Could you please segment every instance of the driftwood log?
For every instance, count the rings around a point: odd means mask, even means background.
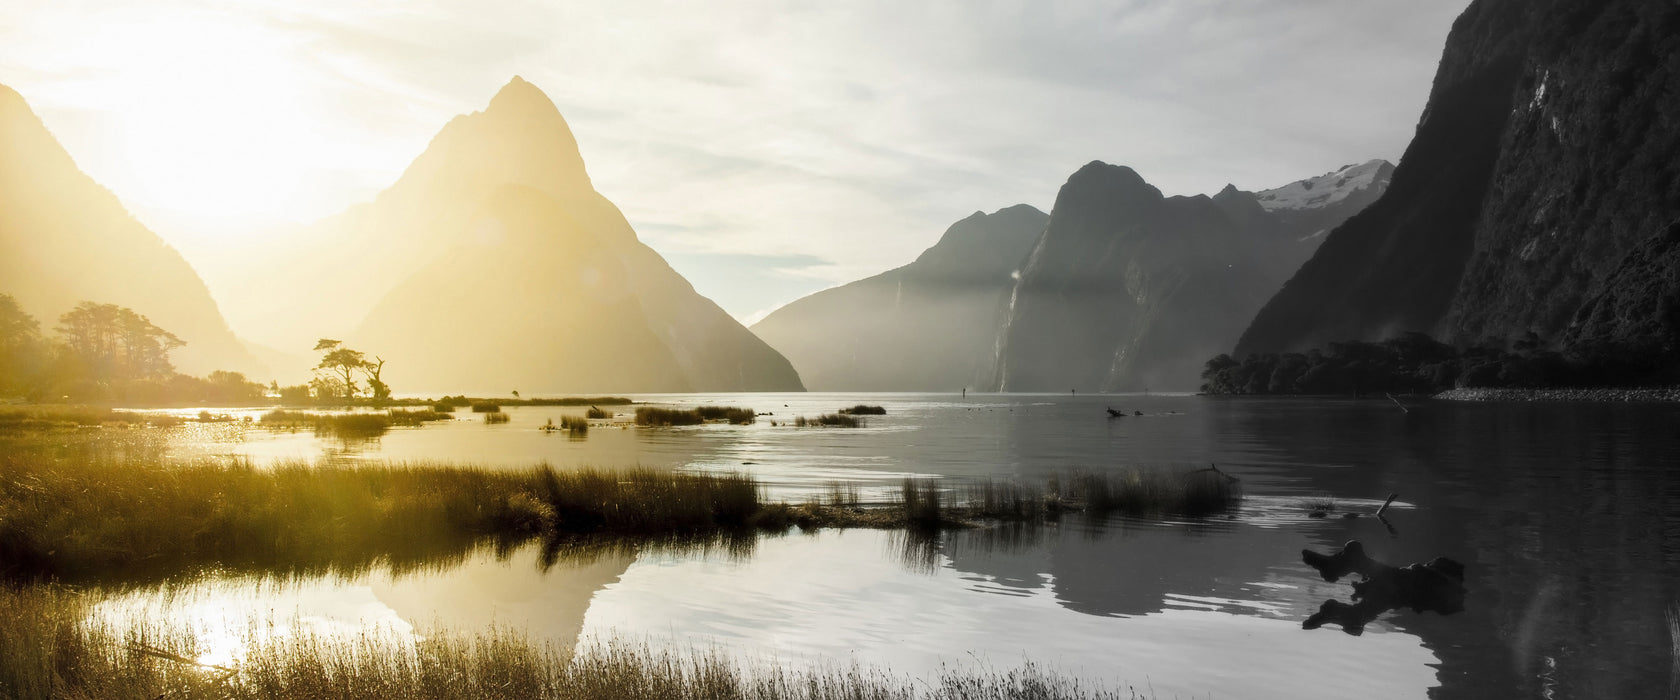
[[[1318,612],[1303,622],[1304,629],[1315,629],[1327,623],[1338,624],[1347,634],[1360,635],[1367,624],[1383,613],[1400,608],[1410,608],[1417,612],[1433,611],[1445,615],[1456,613],[1464,609],[1464,565],[1449,558],[1439,557],[1426,563],[1397,567],[1370,559],[1359,541],[1349,541],[1337,552],[1328,555],[1303,549],[1303,561],[1317,570],[1326,581],[1334,581],[1351,574],[1358,574],[1362,579],[1353,583],[1353,603],[1346,603],[1333,599],[1325,601]]]

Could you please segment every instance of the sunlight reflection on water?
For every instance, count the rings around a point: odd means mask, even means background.
[[[253,612],[356,629],[365,624],[445,625],[471,631],[495,621],[514,621],[563,645],[602,635],[633,634],[661,640],[713,640],[746,654],[777,654],[791,662],[854,658],[915,674],[967,659],[1008,669],[1028,658],[1086,677],[1152,688],[1159,697],[1423,697],[1502,697],[1553,692],[1560,696],[1625,697],[1668,683],[1672,639],[1659,611],[1680,597],[1680,510],[1680,409],[1670,406],[1420,404],[1404,415],[1383,402],[1328,400],[1231,400],[1178,396],[1072,396],[760,395],[637,397],[675,405],[724,404],[774,411],[777,423],[865,402],[888,408],[862,429],[799,429],[768,424],[649,430],[603,426],[579,441],[545,434],[535,428],[581,408],[513,407],[509,424],[488,426],[466,412],[450,423],[392,430],[377,440],[356,445],[235,423],[171,429],[174,455],[241,455],[260,465],[283,459],[457,462],[500,468],[626,466],[751,473],[768,485],[772,498],[800,501],[822,494],[832,480],[859,484],[865,501],[889,502],[904,475],[936,477],[949,489],[982,477],[1039,483],[1051,474],[1139,465],[1193,470],[1214,463],[1243,479],[1246,498],[1234,520],[1068,522],[1034,530],[983,528],[919,542],[901,533],[847,531],[759,539],[750,556],[641,550],[540,570],[528,549],[501,560],[483,552],[443,571],[290,584],[302,592],[227,593],[182,619],[242,618]],[[1299,623],[1327,598],[1348,599],[1348,584],[1324,582],[1299,562],[1301,548],[1328,549],[1359,538],[1381,559],[1400,564],[1451,555],[1466,564],[1467,606],[1458,616],[1390,612],[1355,639],[1334,629],[1302,630]],[[112,611],[143,603],[148,614],[177,615],[170,603],[142,590],[113,600]],[[1370,516],[1390,491],[1402,494],[1390,510],[1391,530]],[[1334,517],[1308,519],[1307,501],[1334,500]],[[1126,409],[1127,418],[1107,419],[1106,405]]]

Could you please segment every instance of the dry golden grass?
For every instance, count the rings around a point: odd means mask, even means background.
[[[157,619],[120,630],[88,615],[89,595],[53,585],[24,588],[0,587],[0,697],[24,700],[59,698],[372,699],[490,698],[604,700],[641,699],[664,700],[933,700],[1137,698],[1135,690],[1107,690],[1028,666],[1009,672],[947,668],[934,678],[916,679],[858,665],[792,669],[764,662],[744,665],[717,649],[676,650],[620,640],[586,644],[574,654],[501,627],[478,631],[428,630],[416,637],[376,628],[348,638],[305,632],[284,636],[257,635],[261,623],[250,624],[239,643],[245,653],[224,667],[195,663],[208,645],[182,626]]]

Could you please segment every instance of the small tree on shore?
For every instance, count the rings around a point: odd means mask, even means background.
[[[315,369],[319,373],[324,373],[341,385],[347,398],[354,398],[359,390],[354,376],[355,372],[363,369],[365,358],[362,352],[343,347],[341,341],[323,338],[318,341],[315,350],[325,353]]]
[[[342,392],[345,398],[355,398],[360,389],[355,380],[356,373],[361,373],[366,380],[370,397],[377,401],[385,401],[391,397],[390,387],[380,378],[386,361],[376,356],[373,361],[368,360],[363,352],[344,347],[341,341],[323,338],[318,341],[314,350],[325,353],[315,369],[318,376],[312,384],[318,387],[317,395],[326,395],[328,389],[332,390],[332,396]]]
[[[385,361],[376,355],[376,362],[364,361],[363,370],[366,375],[370,392],[376,401],[385,401],[390,399],[391,393],[389,386],[382,381],[380,377]]]

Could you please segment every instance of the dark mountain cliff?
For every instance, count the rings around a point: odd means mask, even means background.
[[[988,384],[996,349],[997,333],[1005,318],[1004,302],[1020,266],[1049,217],[1028,205],[1017,205],[989,214],[978,212],[950,226],[938,243],[909,264],[871,277],[807,296],[776,310],[751,329],[790,359],[808,388],[818,391],[951,391]]]
[[[1609,358],[1673,370],[1679,362],[1680,297],[1674,277],[1676,222],[1680,222],[1680,63],[1680,6],[1630,0],[1476,0],[1453,25],[1424,115],[1384,197],[1331,234],[1315,255],[1259,313],[1237,346],[1237,354],[1297,350],[1335,340],[1376,340],[1404,331],[1423,331],[1458,344],[1511,341],[1534,333],[1576,359]]]
[[[178,369],[195,375],[219,369],[242,371],[261,378],[264,370],[228,327],[203,281],[177,251],[132,217],[116,196],[83,173],[18,93],[0,85],[0,293],[9,294],[50,333],[60,316],[83,300],[127,306],[188,343],[171,355]]]
[[[1253,196],[1229,190],[1218,200],[1204,196],[1167,198],[1129,168],[1093,162],[1074,174],[1060,190],[1048,225],[1028,258],[1009,305],[994,377],[994,388],[1004,391],[1029,391],[1179,389],[1193,387],[1202,352],[1229,342],[1284,274],[1284,242],[1274,223],[1261,219],[1235,199]],[[1255,222],[1265,223],[1273,235],[1252,235]]]

